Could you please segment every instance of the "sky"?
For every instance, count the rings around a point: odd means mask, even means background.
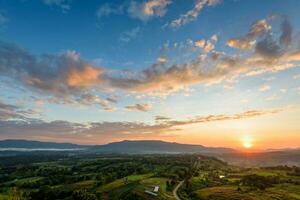
[[[259,149],[300,147],[300,1],[296,0],[91,0],[0,0],[0,139],[21,139],[88,144],[102,144],[124,140],[161,140],[173,142],[228,147],[240,149],[246,148]]]

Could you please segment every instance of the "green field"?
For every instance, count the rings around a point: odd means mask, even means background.
[[[154,174],[143,174],[141,175],[133,175],[125,177],[121,179],[116,180],[108,184],[101,186],[95,190],[99,193],[108,192],[120,187],[121,187],[128,184],[142,180],[152,176]],[[126,180],[128,181],[125,181]]]

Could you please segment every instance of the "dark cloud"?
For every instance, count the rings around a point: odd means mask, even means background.
[[[155,116],[155,121],[164,121],[171,120],[171,118],[162,116]]]
[[[275,59],[280,57],[282,53],[283,53],[281,48],[278,44],[273,38],[272,36],[268,35],[262,40],[257,43],[255,47],[255,52],[259,55],[268,59]]]
[[[291,45],[292,39],[292,27],[290,23],[287,18],[284,18],[283,22],[281,24],[281,33],[282,31],[280,38],[280,43],[285,46],[287,46],[287,47]]]

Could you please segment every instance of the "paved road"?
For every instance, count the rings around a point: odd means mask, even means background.
[[[181,187],[184,182],[185,181],[183,181],[179,182],[179,183],[175,188],[173,191],[173,194],[176,200],[181,200],[177,194],[178,189]]]

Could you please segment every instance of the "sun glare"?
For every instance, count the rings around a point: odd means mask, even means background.
[[[252,138],[248,136],[244,136],[242,139],[242,143],[244,148],[249,149],[253,147],[253,145]]]

